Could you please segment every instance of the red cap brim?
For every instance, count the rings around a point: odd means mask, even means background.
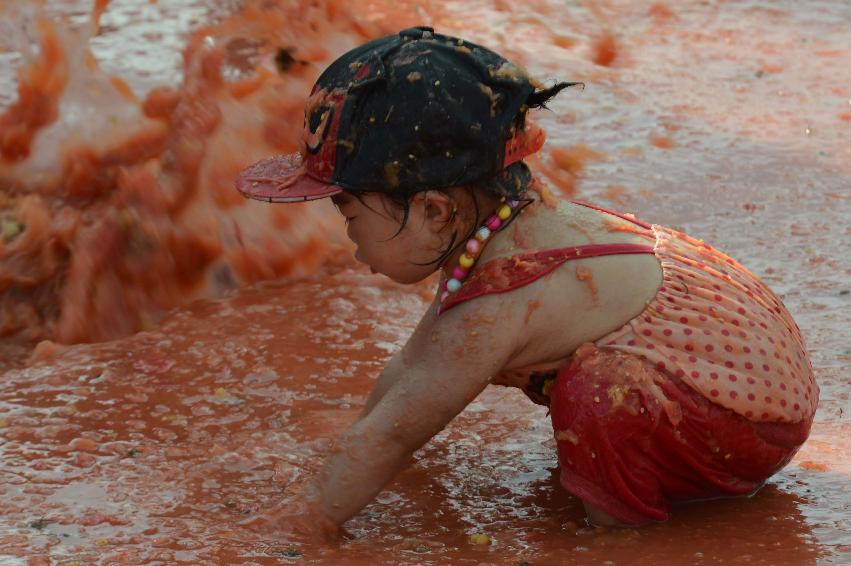
[[[303,158],[299,153],[287,155],[282,155],[262,160],[242,170],[235,180],[236,189],[247,198],[269,202],[299,202],[319,199],[331,196],[342,192],[342,188],[314,179],[308,175],[303,165]]]
[[[533,121],[527,118],[524,129],[506,142],[504,163],[502,167],[506,167],[526,157],[539,151],[543,146],[546,140],[546,134],[544,130]]]

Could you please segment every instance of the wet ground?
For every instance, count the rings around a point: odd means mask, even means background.
[[[812,436],[793,461],[752,498],[709,502],[677,508],[670,522],[642,529],[595,530],[584,528],[581,504],[559,488],[552,432],[544,409],[502,387],[488,390],[415,457],[415,463],[348,526],[340,546],[315,546],[298,541],[264,540],[238,527],[239,520],[275,499],[292,480],[313,470],[327,442],[355,417],[384,361],[407,337],[431,293],[426,286],[405,289],[368,274],[336,252],[323,250],[331,262],[311,275],[294,275],[229,291],[208,287],[207,298],[176,309],[143,332],[104,343],[63,347],[45,341],[33,353],[18,341],[8,340],[0,386],[0,564],[178,563],[197,564],[711,564],[843,564],[851,561],[849,401],[851,262],[845,249],[851,235],[851,65],[851,10],[844,2],[759,2],[674,4],[481,1],[428,3],[357,3],[358,17],[378,31],[424,21],[513,55],[539,76],[586,81],[585,92],[566,92],[541,119],[551,139],[536,165],[559,191],[683,229],[739,259],[781,295],[805,335],[822,392]],[[119,41],[100,55],[141,94],[157,81],[135,75],[154,65],[118,55]],[[114,6],[114,28],[98,37],[106,45],[140,19]],[[199,22],[177,22],[163,33],[175,36],[217,15],[195,1]],[[180,77],[178,64],[157,57],[164,83]],[[266,219],[262,204],[244,203],[234,214]],[[181,12],[180,2],[159,2],[164,13]]]

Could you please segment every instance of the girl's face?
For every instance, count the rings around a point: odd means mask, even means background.
[[[332,197],[332,201],[346,220],[348,237],[357,247],[354,258],[370,267],[373,272],[380,273],[397,282],[406,284],[418,282],[435,272],[440,267],[434,260],[440,256],[449,239],[452,229],[452,203],[445,195],[431,191],[416,195],[411,201],[409,214],[405,227],[400,227],[404,212],[377,193],[364,193],[359,198],[344,192]]]

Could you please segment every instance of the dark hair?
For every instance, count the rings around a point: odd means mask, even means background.
[[[511,199],[519,201],[521,210],[532,203],[535,199],[524,196],[533,179],[533,174],[525,162],[519,161],[510,165],[491,178],[484,181],[465,186],[475,207],[475,218],[479,218],[480,210],[476,193],[488,194],[504,199]],[[559,82],[550,87],[533,91],[528,97],[514,121],[515,127],[519,129],[523,128],[527,111],[531,108],[547,108],[546,103],[563,90],[572,86],[581,85],[584,89],[584,82]],[[395,238],[405,228],[410,212],[410,203],[415,194],[381,193],[390,201],[404,212],[399,229],[391,238]],[[475,225],[456,245],[459,239],[457,232],[453,232],[449,242],[445,249],[439,251],[440,255],[434,260],[423,264],[415,263],[415,265],[431,265],[440,263],[455,251],[457,247],[474,235],[479,226]],[[363,205],[362,193],[351,192]],[[505,225],[512,223],[518,215],[514,214]],[[453,214],[447,222],[455,218]]]
[[[579,86],[584,89],[584,83],[580,82],[558,82],[551,87],[533,91],[526,100],[526,106],[529,108],[547,108],[546,103],[553,98],[563,90],[573,86]]]

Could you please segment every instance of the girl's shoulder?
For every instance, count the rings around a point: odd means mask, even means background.
[[[536,201],[521,213],[514,223],[508,226],[501,238],[496,238],[482,255],[475,270],[460,289],[449,297],[441,308],[441,313],[458,304],[483,295],[505,293],[519,289],[555,272],[566,262],[581,263],[580,273],[587,272],[587,281],[591,282],[592,275],[585,259],[610,256],[606,263],[611,273],[613,267],[622,262],[626,269],[633,270],[635,262],[632,255],[654,255],[655,233],[650,225],[621,214],[608,211],[593,206],[560,200],[558,205],[549,206]],[[657,267],[653,262],[644,262],[652,270]]]
[[[528,252],[536,252],[586,244],[642,242],[652,244],[654,239],[652,225],[636,218],[632,214],[618,212],[585,202],[564,200],[552,201],[535,200],[518,214],[516,221],[509,225],[503,237],[496,239],[483,256],[485,260],[512,256]]]
[[[520,326],[503,331],[519,333],[518,341],[530,344],[516,360],[520,365],[558,359],[568,355],[583,342],[591,341],[620,326],[643,309],[646,301],[654,297],[661,281],[661,270],[653,252],[653,231],[625,219],[580,205],[565,203],[552,208],[541,205],[530,209],[508,227],[489,254],[484,257],[459,290],[448,297],[438,309],[441,318],[456,308],[472,314],[485,304],[498,303],[502,312],[521,313]]]

